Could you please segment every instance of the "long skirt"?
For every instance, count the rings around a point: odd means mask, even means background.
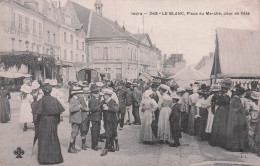
[[[208,118],[206,127],[205,132],[207,133],[211,133],[212,132],[212,128],[214,117],[214,115],[211,110],[211,106],[209,109],[208,107]]]
[[[192,104],[190,108],[189,114],[188,117],[189,115],[188,120],[188,134],[190,135],[194,135],[194,122],[195,116],[197,112],[196,109],[196,105],[194,104]]]
[[[152,117],[152,111],[148,110],[145,110],[142,121],[141,126],[140,137],[140,141],[142,142],[146,141],[148,142],[152,142],[156,141],[156,137],[153,131],[152,130],[151,126],[153,118]]]
[[[9,121],[10,121],[10,104],[8,99],[0,97],[0,121],[1,123],[5,123]]]
[[[157,137],[159,140],[166,141],[166,140],[169,141],[171,140],[171,136],[170,125],[169,117],[171,112],[172,111],[170,107],[162,107],[162,109],[160,111],[158,125],[158,132]]]
[[[23,101],[21,105],[20,114],[20,122],[23,123],[31,123],[33,122],[33,118],[31,104],[29,102],[25,101]]]
[[[225,106],[220,105],[216,111],[214,118],[211,135],[210,136],[209,144],[212,146],[218,146],[224,148],[226,145],[226,129],[228,116],[228,112],[229,108]]]
[[[60,142],[58,136],[57,129],[60,118],[60,115],[58,114],[56,115],[45,116],[41,115],[39,123],[39,128],[38,147],[38,159],[39,163],[44,164],[56,164],[61,163],[63,162],[63,158],[62,156]]]
[[[247,151],[248,147],[248,132],[246,119],[246,115],[242,113],[233,111],[234,110],[229,110],[229,112],[227,124],[227,130],[226,149],[227,149],[231,151],[238,151],[236,152],[243,151]]]
[[[254,135],[254,140],[256,143],[257,148],[258,152],[257,150],[257,155],[260,156],[260,121],[258,121],[256,127],[256,129]]]
[[[199,114],[201,118],[200,119],[199,132],[199,136],[200,136],[202,140],[204,140],[208,139],[208,135],[205,131],[207,123],[208,116],[208,112],[207,108],[200,108],[200,110]]]

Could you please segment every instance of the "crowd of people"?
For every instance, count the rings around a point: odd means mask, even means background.
[[[105,140],[105,145],[100,155],[105,156],[109,152],[119,151],[119,145],[118,130],[123,130],[125,125],[140,125],[140,134],[139,141],[143,143],[152,145],[157,143],[168,144],[172,147],[176,147],[181,146],[180,139],[182,136],[182,132],[197,138],[208,141],[211,146],[217,146],[231,151],[242,152],[257,152],[260,156],[260,133],[259,104],[260,94],[257,84],[253,83],[251,89],[246,90],[239,85],[232,87],[232,83],[230,79],[225,79],[218,84],[214,84],[210,87],[203,84],[196,84],[188,86],[184,88],[179,88],[176,84],[171,82],[163,83],[157,80],[147,82],[140,80],[132,81],[109,81],[88,83],[88,81],[70,82],[69,95],[68,101],[69,105],[69,121],[71,124],[71,134],[68,149],[68,153],[77,153],[88,148],[97,151],[103,148],[97,145]],[[27,123],[33,122],[35,132],[34,145],[38,139],[38,161],[42,164],[55,164],[63,162],[57,128],[59,124],[63,119],[62,113],[66,110],[64,96],[57,86],[57,80],[46,80],[44,84],[25,78],[24,83],[21,87],[21,93],[20,122],[24,124],[23,131],[27,131]],[[0,116],[1,123],[5,123],[9,121],[11,117],[10,104],[8,100],[11,97],[9,92],[2,87],[0,91],[1,112]],[[80,132],[81,142],[81,149],[76,148],[75,141]],[[91,148],[86,144],[86,138],[90,128],[91,136]]]

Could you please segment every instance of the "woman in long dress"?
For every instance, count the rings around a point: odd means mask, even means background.
[[[24,131],[28,130],[27,129],[27,123],[31,123],[33,122],[33,118],[31,104],[33,102],[33,98],[31,94],[29,94],[33,91],[32,90],[30,86],[26,84],[22,85],[20,90],[21,90],[22,94],[21,92],[21,98],[22,102],[20,110],[20,122],[24,124],[23,132]]]
[[[231,80],[227,79],[228,80],[223,80],[221,83],[221,91],[216,98],[216,104],[219,105],[217,109],[215,114],[212,128],[212,132],[210,136],[209,143],[212,146],[218,146],[224,148],[225,148],[226,144],[226,130],[228,115],[229,108],[230,102],[230,96],[227,94],[229,89],[230,88],[232,83]]]
[[[197,118],[198,125],[197,123],[198,131],[200,133],[196,133],[200,136],[201,140],[206,140],[208,139],[208,135],[205,131],[207,123],[208,115],[208,111],[207,107],[208,108],[206,96],[206,92],[202,90],[200,90],[198,91],[199,97],[199,99],[197,103],[196,102],[197,114],[195,117]]]
[[[210,88],[210,93],[211,93],[209,97],[207,98],[208,112],[208,116],[207,123],[205,131],[209,136],[209,138],[212,130],[212,128],[214,118],[215,110],[216,110],[218,106],[216,104],[216,98],[217,94],[221,89],[221,87],[220,86],[216,84],[217,85],[212,85],[211,90]]]
[[[56,164],[61,163],[63,162],[63,158],[62,156],[60,143],[57,130],[58,130],[58,125],[60,122],[60,115],[64,110],[64,109],[59,101],[55,98],[50,95],[52,88],[49,84],[45,84],[42,89],[44,94],[44,96],[39,100],[37,108],[37,109],[32,113],[37,114],[36,124],[39,126],[37,131],[34,132],[39,134],[38,135],[35,139],[39,138],[38,139],[38,160],[40,164]]]
[[[163,100],[162,107],[160,111],[158,123],[158,132],[157,137],[160,142],[161,143],[166,142],[164,143],[169,143],[171,141],[171,137],[170,124],[169,117],[172,111],[170,107],[172,103],[172,98],[166,93],[162,95]]]
[[[140,140],[141,142],[148,143],[154,143],[156,140],[155,132],[154,134],[153,131],[151,127],[152,121],[153,121],[155,117],[154,116],[154,112],[157,108],[158,106],[155,100],[151,98],[151,96],[154,92],[151,90],[146,90],[143,96],[143,99],[140,105],[141,106],[141,110],[144,112],[141,125]]]
[[[10,109],[10,105],[9,100],[11,97],[10,92],[7,90],[2,86],[1,85],[0,94],[0,121],[1,123],[5,123],[9,121],[10,121],[11,114]]]
[[[190,96],[189,100],[190,108],[188,116],[188,134],[192,136],[193,134],[194,136],[194,124],[195,116],[197,113],[197,111],[196,104],[199,99],[199,96],[197,92],[197,89],[194,89],[193,91],[194,93]]]
[[[247,151],[248,145],[248,131],[246,117],[248,114],[249,107],[246,101],[247,100],[244,100],[242,96],[245,94],[245,90],[241,87],[236,89],[235,93],[231,101],[228,115],[227,128],[227,132],[226,149],[233,151],[240,152],[240,151],[244,152]]]

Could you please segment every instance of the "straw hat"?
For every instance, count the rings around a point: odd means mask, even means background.
[[[32,87],[31,85],[32,90],[38,89],[40,86],[40,85],[37,80],[34,80],[32,83]]]
[[[52,86],[56,86],[58,84],[57,80],[53,79],[55,80],[50,80],[49,84]]]
[[[102,82],[98,82],[97,81],[96,86],[101,87],[105,86],[104,85]]]
[[[71,94],[82,94],[83,92],[83,90],[79,87],[73,87]]]
[[[212,92],[216,92],[221,91],[221,86],[217,84],[212,84],[210,88],[211,93]]]
[[[229,78],[222,80],[220,83],[221,87],[228,88],[229,90],[230,86],[231,88],[232,82],[230,78]]]
[[[171,96],[172,99],[175,99],[180,100],[181,98],[181,97],[174,93],[172,93]]]
[[[26,84],[23,84],[21,87],[20,91],[25,92],[23,93],[28,93],[28,94],[32,92],[32,88]]]
[[[83,91],[85,94],[89,94],[91,91],[89,90],[91,89],[86,87],[84,89],[83,87]]]
[[[112,95],[113,93],[114,92],[110,89],[104,89],[101,91],[105,94],[103,95]]]

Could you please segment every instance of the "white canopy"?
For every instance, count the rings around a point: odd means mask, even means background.
[[[173,78],[179,85],[185,87],[183,86],[188,86],[189,84],[194,82],[195,81],[204,80],[208,80],[209,78],[210,77],[202,73],[197,70],[192,66],[189,66],[185,68],[177,73],[173,76],[170,78]]]
[[[17,73],[16,71],[15,73],[4,71],[0,71],[0,77],[10,78],[14,78],[27,77],[31,77],[31,74]]]

